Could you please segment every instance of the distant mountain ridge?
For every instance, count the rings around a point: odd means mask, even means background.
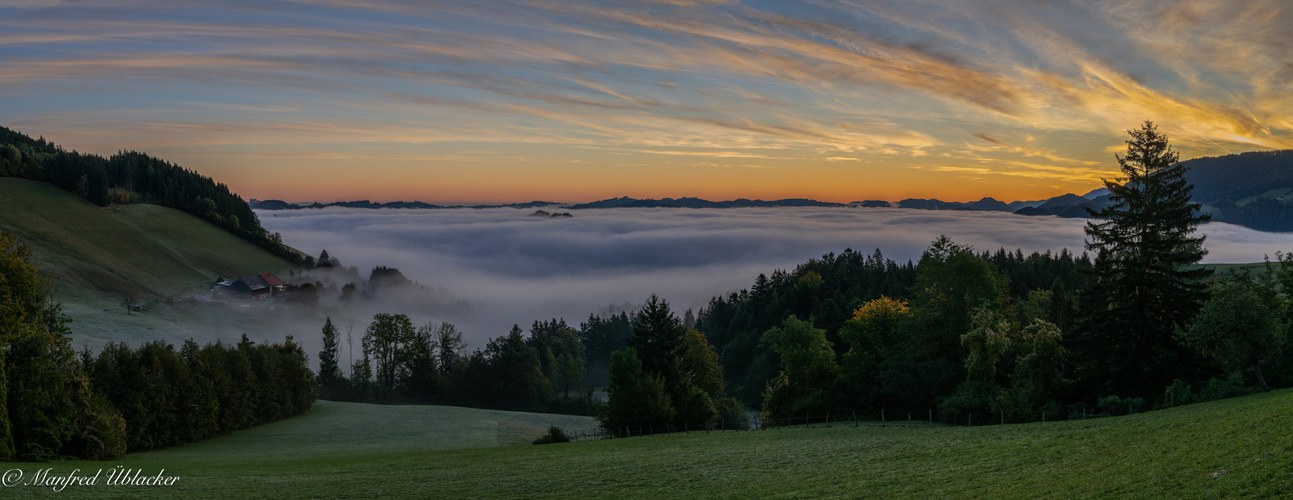
[[[841,203],[823,202],[809,199],[795,198],[770,201],[743,199],[716,202],[693,197],[653,199],[637,199],[626,197],[622,197],[581,204],[568,205],[563,207],[569,209],[626,208],[753,208],[776,207],[843,207],[847,205]]]
[[[490,205],[486,204],[470,205],[439,205],[416,201],[400,201],[381,203],[364,200],[325,203],[297,204],[275,199],[265,200],[257,200],[253,199],[248,202],[251,208],[261,210],[285,210],[314,209],[332,207],[363,208],[370,209],[392,208],[397,209],[439,209],[472,208],[480,209],[489,208],[519,208],[523,209],[562,205],[557,202],[535,201],[520,203]]]
[[[1083,195],[1069,193],[1041,200],[1005,202],[988,197],[972,202],[963,202],[910,198],[894,202],[879,200],[855,201],[847,204],[795,198],[768,201],[744,199],[712,201],[694,197],[647,199],[620,197],[586,203],[572,204],[538,201],[525,203],[486,205],[437,205],[420,202],[402,202],[376,203],[367,200],[299,205],[277,200],[251,201],[252,208],[263,210],[279,210],[329,207],[434,209],[453,208],[531,208],[554,206],[570,210],[619,208],[761,208],[796,207],[906,208],[910,209],[1008,212],[1029,216],[1050,215],[1069,218],[1089,218],[1088,209],[1097,211],[1110,203],[1108,188],[1099,187]],[[1218,157],[1200,158],[1186,161],[1187,177],[1194,186],[1193,200],[1203,205],[1203,211],[1212,215],[1213,221],[1230,223],[1265,231],[1293,231],[1293,205],[1287,202],[1293,198],[1293,150],[1243,153]]]

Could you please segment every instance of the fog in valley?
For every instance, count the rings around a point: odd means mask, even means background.
[[[374,312],[407,313],[417,325],[445,321],[458,325],[471,349],[483,347],[488,338],[504,335],[514,323],[526,328],[537,319],[563,318],[575,328],[593,312],[632,310],[652,293],[661,295],[679,312],[703,307],[712,296],[750,287],[757,274],[792,268],[809,259],[850,248],[869,254],[877,249],[894,261],[917,260],[930,241],[942,233],[979,251],[1020,248],[1025,252],[1067,249],[1082,254],[1085,220],[1012,215],[1006,213],[844,208],[696,209],[616,209],[575,211],[572,218],[531,217],[532,210],[507,208],[422,210],[329,208],[323,209],[257,212],[265,229],[281,233],[286,244],[317,257],[322,249],[341,262],[342,268],[283,279],[290,282],[322,282],[319,304],[310,314],[280,305],[261,325],[274,325],[269,331],[252,325],[267,340],[280,341],[285,333],[293,333],[314,358],[323,315],[331,315],[343,331],[343,363],[346,359],[345,330],[353,327],[355,348]],[[1210,252],[1205,263],[1258,262],[1266,255],[1293,248],[1286,235],[1258,232],[1224,223],[1203,226]],[[342,285],[357,281],[360,291],[375,266],[394,267],[419,286],[385,286],[370,297],[339,301]]]

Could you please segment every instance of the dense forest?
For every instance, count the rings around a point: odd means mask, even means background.
[[[627,313],[605,318],[593,316],[577,330],[561,319],[533,321],[527,334],[516,324],[507,334],[490,339],[482,349],[467,351],[461,333],[453,323],[428,323],[417,328],[405,314],[376,313],[358,341],[360,351],[347,371],[339,361],[342,343],[338,330],[329,317],[322,328],[323,348],[319,354],[320,366],[318,378],[320,396],[327,399],[362,402],[444,404],[497,409],[583,414],[592,413],[591,386],[606,378],[608,363],[611,352],[624,347],[632,331],[632,320]]]
[[[48,182],[97,205],[150,203],[182,210],[210,222],[279,256],[299,264],[304,262],[302,257],[285,246],[277,233],[267,233],[247,203],[222,183],[161,159],[140,152],[122,151],[108,158],[66,150],[41,138],[36,139],[4,127],[0,127],[0,176],[11,176]]]
[[[245,339],[232,347],[218,343],[201,347],[190,339],[179,350],[158,340],[135,348],[122,343],[107,345],[97,356],[87,350],[78,357],[71,347],[71,332],[59,304],[50,301],[50,284],[31,264],[30,251],[12,235],[0,232],[0,347],[0,461],[42,461],[66,458],[100,460],[115,458],[128,451],[140,451],[193,442],[306,412],[315,400],[316,382],[306,363],[306,355],[290,336],[281,344],[256,344]]]
[[[871,256],[850,250],[812,260],[789,272],[775,270],[770,277],[758,275],[752,288],[713,298],[698,316],[697,325],[721,351],[723,365],[733,385],[733,393],[752,409],[761,407],[765,386],[780,373],[779,355],[764,333],[781,326],[787,317],[800,318],[821,331],[840,361],[850,347],[840,333],[854,318],[858,309],[873,301],[886,298],[905,302],[912,299],[921,273],[946,265],[952,273],[979,273],[972,277],[992,280],[994,290],[1001,295],[993,298],[1022,311],[1025,307],[1044,308],[1045,318],[1065,327],[1071,325],[1075,293],[1083,287],[1082,271],[1091,268],[1089,259],[1063,251],[1058,254],[998,251],[978,254],[944,239],[936,241],[919,264],[899,263],[884,258],[878,249]],[[887,361],[896,371],[922,355],[920,342],[915,342],[906,359],[892,358]],[[937,381],[955,379],[955,369],[948,372],[924,371],[921,376]],[[919,383],[916,394],[944,392],[937,382]],[[904,385],[886,390],[893,395],[904,394],[913,389]],[[963,252],[952,263],[945,262],[953,252]],[[955,359],[959,350],[951,348],[944,354]],[[949,359],[936,365],[944,368],[956,364]]]

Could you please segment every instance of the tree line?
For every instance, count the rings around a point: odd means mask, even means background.
[[[770,276],[758,275],[752,288],[713,298],[698,314],[697,325],[721,351],[722,363],[733,383],[733,394],[751,408],[760,408],[767,383],[777,377],[781,369],[777,352],[771,338],[765,339],[765,333],[780,326],[788,316],[811,322],[815,328],[821,329],[840,362],[850,346],[840,332],[865,303],[882,298],[908,301],[917,287],[921,272],[929,273],[954,251],[969,253],[952,260],[946,273],[972,273],[980,266],[989,267],[999,274],[999,291],[1010,301],[1018,302],[1043,291],[1049,299],[1046,310],[1048,320],[1067,327],[1072,324],[1075,292],[1084,286],[1082,273],[1091,267],[1090,259],[1066,251],[1025,254],[1018,250],[977,253],[948,241],[934,243],[936,259],[901,263],[888,259],[878,250],[869,255],[849,249],[838,254],[832,253],[797,266],[793,271],[775,270]],[[911,351],[904,361],[894,357],[889,363],[897,370],[924,355]]]
[[[429,403],[528,411],[595,414],[612,429],[652,418],[696,424],[723,421],[734,424],[745,421],[744,408],[727,392],[717,351],[703,334],[686,326],[690,311],[680,320],[664,300],[652,295],[638,312],[591,316],[577,330],[561,319],[533,321],[528,334],[515,324],[508,334],[490,339],[483,348],[467,352],[460,332],[452,323],[428,323],[417,328],[405,314],[376,313],[359,339],[360,351],[350,365],[348,374],[343,373],[341,333],[329,316],[323,326],[318,381],[321,398],[338,400],[387,403]],[[592,399],[592,386],[606,386],[607,402]],[[649,401],[649,410],[638,407]]]
[[[591,391],[585,386],[588,344],[577,330],[560,319],[534,321],[527,335],[517,324],[505,335],[490,339],[483,348],[468,351],[459,330],[451,323],[428,323],[417,328],[405,314],[378,313],[359,337],[359,353],[353,354],[348,373],[343,373],[341,338],[338,329],[329,316],[322,328],[323,347],[319,354],[319,392],[324,399],[362,402],[444,404],[487,408],[584,414],[591,413]],[[602,328],[585,326],[584,332],[602,332]],[[354,347],[354,337],[347,340],[347,352]]]
[[[10,176],[48,182],[99,206],[114,204],[149,203],[182,210],[205,220],[278,256],[302,265],[304,258],[286,247],[277,233],[268,233],[260,224],[255,214],[243,199],[230,191],[226,185],[170,162],[136,151],[121,151],[108,158],[66,150],[42,138],[36,139],[4,127],[0,127],[0,176]]]
[[[110,344],[96,355],[87,350],[78,355],[72,350],[68,317],[61,312],[61,306],[50,299],[50,283],[31,263],[30,250],[9,234],[0,232],[0,337],[0,461],[45,461],[59,459],[107,460],[131,451],[141,451],[197,441],[306,412],[315,399],[315,383],[302,349],[289,338],[282,344],[256,344],[245,339],[232,347],[217,343],[200,347],[190,339],[178,350],[158,340],[133,348],[123,343]]]

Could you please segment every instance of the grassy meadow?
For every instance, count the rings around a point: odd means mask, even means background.
[[[1040,497],[1047,498],[1288,496],[1293,489],[1293,389],[1114,418],[980,427],[837,425],[740,432],[684,434],[538,446],[520,445],[552,423],[578,429],[593,425],[589,418],[443,407],[389,406],[321,402],[307,415],[183,447],[128,455],[117,461],[0,465],[5,470],[17,468],[29,474],[45,466],[65,475],[75,468],[90,472],[119,466],[181,477],[174,486],[74,486],[56,494],[49,488],[16,486],[4,492],[22,497],[259,497],[353,498],[358,497],[512,498],[871,497]]]
[[[200,341],[229,340],[224,333],[202,331],[203,325],[214,324],[207,316],[228,316],[220,312],[193,311],[184,299],[206,291],[219,274],[229,277],[268,271],[285,275],[294,265],[185,212],[154,205],[143,204],[120,207],[98,207],[46,183],[6,177],[0,179],[0,230],[16,234],[21,242],[33,249],[34,263],[54,279],[55,298],[71,318],[77,345],[97,346],[110,341],[124,341],[134,345],[168,335],[171,341],[194,336]],[[149,314],[125,314],[124,291],[135,291],[136,302],[149,306]]]
[[[118,291],[129,289],[139,292],[141,296],[173,296],[196,291],[213,281],[218,273],[231,277],[262,271],[284,272],[294,267],[290,263],[191,215],[177,210],[145,204],[103,208],[80,200],[50,184],[14,178],[0,178],[0,229],[14,233],[33,250],[41,269],[56,276],[64,299],[98,298],[105,294],[115,297]]]

